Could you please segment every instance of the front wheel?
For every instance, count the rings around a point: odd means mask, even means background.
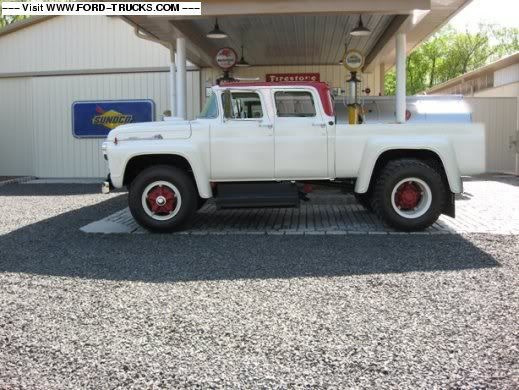
[[[395,229],[405,231],[413,231],[422,230],[432,225],[439,217],[443,209],[447,190],[440,174],[433,168],[422,161],[411,159],[402,159],[389,162],[382,170],[376,179],[372,201],[372,208],[382,220]]]
[[[165,165],[158,165],[145,169],[132,182],[129,193],[129,207],[132,215],[140,225],[152,231],[159,232],[167,232],[181,229],[188,223],[196,209],[198,196],[193,181],[186,172],[178,168]]]

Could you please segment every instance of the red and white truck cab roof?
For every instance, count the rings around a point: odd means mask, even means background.
[[[333,116],[335,115],[333,102],[329,85],[324,82],[281,82],[283,83],[275,82],[222,82],[219,87],[224,89],[229,88],[289,88],[310,87],[316,89],[318,93],[325,113],[329,116]]]

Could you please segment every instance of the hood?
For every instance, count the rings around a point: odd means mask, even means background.
[[[154,139],[158,138],[163,139],[185,139],[191,137],[191,126],[190,121],[179,119],[156,122],[147,122],[122,125],[110,131],[107,138],[108,141],[113,141],[116,136],[121,141],[129,139],[135,140],[142,139]]]

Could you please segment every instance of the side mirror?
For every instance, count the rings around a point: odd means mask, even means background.
[[[232,119],[232,98],[230,90],[226,90],[222,95],[222,103],[224,114],[224,119]]]

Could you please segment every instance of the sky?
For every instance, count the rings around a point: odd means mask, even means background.
[[[459,30],[466,31],[464,30],[476,31],[479,23],[490,23],[510,27],[519,27],[519,0],[473,0],[470,4],[461,11],[450,21],[450,25]]]

